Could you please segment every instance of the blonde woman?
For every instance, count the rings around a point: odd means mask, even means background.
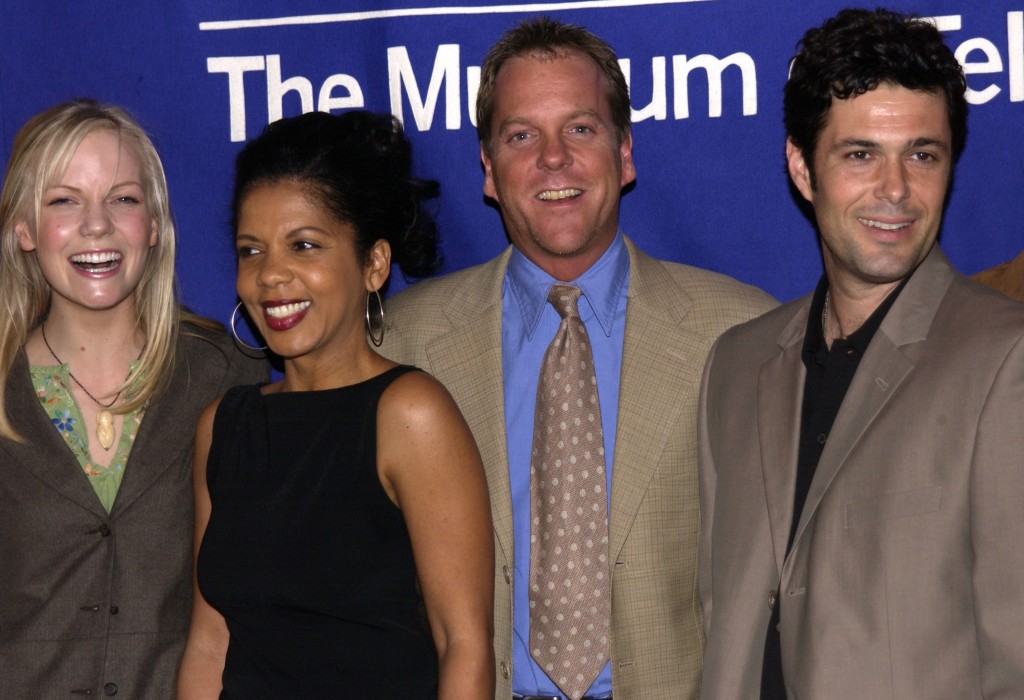
[[[174,697],[174,675],[185,641],[190,611],[192,514],[190,458],[196,419],[202,407],[230,386],[266,377],[264,363],[243,357],[215,324],[184,312],[176,298],[174,273],[175,235],[161,162],[149,138],[128,114],[116,107],[81,100],[62,104],[32,118],[16,135],[0,198],[0,387],[0,591],[0,697],[7,699],[52,697],[113,696],[153,699]]]

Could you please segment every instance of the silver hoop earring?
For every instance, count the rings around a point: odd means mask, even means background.
[[[258,347],[256,346],[250,345],[240,338],[236,329],[236,318],[239,310],[242,306],[244,302],[239,302],[234,309],[231,316],[230,323],[232,334],[236,343],[240,346],[244,348],[259,352],[266,350],[267,346]]]
[[[368,336],[372,344],[376,347],[380,347],[383,341],[385,328],[385,321],[383,303],[380,294],[378,290],[374,290],[372,293],[368,293],[366,297],[365,319]],[[377,308],[377,318],[371,318],[371,307],[370,300],[372,296],[376,296]]]

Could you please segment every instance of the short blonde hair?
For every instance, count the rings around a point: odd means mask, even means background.
[[[0,197],[0,299],[5,313],[0,314],[0,435],[20,440],[8,417],[4,389],[17,353],[25,345],[31,332],[47,317],[52,290],[41,272],[35,256],[20,249],[15,229],[20,224],[34,231],[39,220],[43,192],[63,175],[83,138],[98,129],[113,131],[140,161],[145,202],[156,225],[157,239],[135,293],[136,325],[147,342],[135,371],[126,379],[123,390],[126,401],[116,409],[119,413],[132,411],[166,389],[172,373],[180,316],[174,271],[175,233],[163,165],[148,135],[124,109],[86,99],[64,102],[33,117],[19,130],[15,138]]]

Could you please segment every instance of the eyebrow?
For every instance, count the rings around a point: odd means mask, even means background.
[[[133,180],[127,180],[112,184],[107,191],[108,193],[121,188],[132,186],[138,187],[143,190],[144,188],[141,182]],[[46,187],[46,190],[61,189],[76,192],[82,192],[83,190],[75,186],[59,183],[55,183]]]
[[[830,150],[834,151],[852,147],[870,150],[882,147],[880,143],[872,140],[851,138],[836,143]],[[904,147],[909,149],[929,147],[936,147],[948,152],[950,148],[948,143],[939,139],[924,137],[920,137],[906,143]]]
[[[584,109],[570,113],[563,121],[570,122],[582,118],[590,118],[602,124],[607,123],[596,110]],[[502,121],[498,128],[498,133],[500,133],[510,126],[532,126],[532,120],[522,117],[509,117]]]
[[[284,235],[286,241],[290,241],[300,237],[307,232],[317,233],[325,236],[332,237],[338,235],[313,225],[303,225],[290,230]],[[260,241],[259,237],[253,234],[243,232],[240,232],[235,235],[235,241],[247,240],[245,241]]]
[[[307,225],[301,225],[289,231],[284,237],[288,240],[293,240],[302,236],[308,233],[313,233],[331,237],[338,235],[336,233],[328,231],[312,224]]]

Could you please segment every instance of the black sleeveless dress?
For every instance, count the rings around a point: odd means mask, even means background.
[[[332,390],[262,395],[257,386],[233,387],[223,399],[216,414],[206,477],[213,509],[198,557],[198,582],[205,599],[225,617],[230,633],[221,698],[235,700],[271,699],[436,698],[437,659],[418,591],[411,546],[402,514],[384,493],[376,471],[376,418],[379,396],[393,380],[414,368],[397,367],[359,384]]]

